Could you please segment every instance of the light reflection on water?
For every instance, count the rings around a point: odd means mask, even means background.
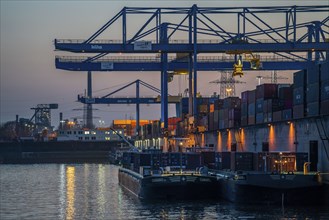
[[[74,218],[75,210],[75,167],[68,166],[67,168],[66,166],[66,180],[67,178],[66,185],[66,193],[67,197],[66,210],[66,219],[72,219]]]
[[[285,207],[283,214],[281,207],[271,206],[235,205],[231,203],[220,201],[160,201],[142,202],[125,192],[118,184],[118,167],[106,164],[82,164],[80,165],[50,164],[38,165],[0,165],[0,219],[104,219],[193,219],[197,220],[202,219],[326,219],[329,214],[329,209],[325,207]]]

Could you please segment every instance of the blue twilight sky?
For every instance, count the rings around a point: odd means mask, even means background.
[[[1,67],[0,124],[15,119],[15,115],[29,119],[34,113],[30,108],[38,104],[59,103],[59,110],[52,110],[52,124],[57,127],[59,119],[59,112],[63,112],[64,118],[71,119],[75,117],[81,118],[83,112],[75,109],[82,109],[82,104],[76,102],[77,94],[85,93],[87,73],[64,71],[55,69],[54,60],[55,56],[64,53],[55,52],[53,42],[54,38],[65,39],[85,39],[90,36],[124,7],[177,7],[182,6],[189,7],[196,3],[201,7],[251,6],[288,5],[328,5],[328,0],[320,1],[239,1],[183,1],[158,1],[154,0],[144,1],[127,1],[121,0],[113,1],[32,1],[0,0],[1,16],[0,36],[1,42]],[[93,92],[95,96],[104,95],[124,85],[137,79],[141,79],[159,88],[160,84],[160,73],[154,72],[93,72]],[[97,105],[93,116],[100,117],[94,120],[97,126],[99,120],[105,121],[105,125],[110,125],[113,119],[135,118],[135,107],[131,105]],[[198,90],[204,95],[210,95],[214,92],[219,92],[219,86],[207,82],[220,78],[218,72],[199,72]],[[258,82],[255,78],[260,73],[250,72],[242,79],[248,83],[236,86],[238,97],[242,91],[255,88]],[[152,105],[150,106],[142,106],[141,119],[160,119],[160,105]],[[186,86],[186,80],[182,77],[179,81],[177,77],[169,86],[170,94],[176,94],[184,90]],[[128,31],[132,31],[146,19],[133,21],[129,20]],[[133,96],[133,88],[120,94],[126,96]],[[286,82],[291,82],[291,72],[284,72],[285,76],[289,78]],[[174,106],[170,106],[170,117],[175,115]],[[108,39],[118,39],[115,30]],[[149,92],[145,90],[141,94],[146,96]],[[237,26],[228,22],[228,26]],[[270,75],[270,71],[262,74]],[[157,94],[150,93],[153,97]],[[75,55],[69,53],[65,55]]]

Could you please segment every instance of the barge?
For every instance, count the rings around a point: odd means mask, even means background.
[[[324,204],[323,187],[320,174],[316,173],[308,173],[308,174],[288,172],[289,173],[274,173],[252,172],[231,172],[217,171],[216,176],[218,177],[221,197],[226,200],[236,203],[273,204],[313,204]]]
[[[123,188],[131,193],[140,199],[144,200],[161,199],[201,199],[218,198],[218,182],[215,176],[208,175],[208,173],[186,172],[172,172],[155,174],[143,175],[131,170],[123,168],[119,168],[119,183]]]

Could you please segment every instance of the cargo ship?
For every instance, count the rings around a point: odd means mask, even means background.
[[[210,175],[207,168],[202,166],[200,154],[161,153],[151,153],[139,152],[131,153],[125,152],[123,158],[123,167],[120,167],[118,175],[119,179],[119,184],[126,190],[138,198],[143,200],[162,199],[203,199],[218,198],[218,181],[216,175]]]
[[[7,142],[0,142],[0,163],[22,164],[27,163],[110,163],[116,163],[119,150],[128,150],[130,146],[117,135],[123,134],[123,130],[117,129],[119,130],[79,129],[66,129],[64,130],[58,130],[58,136],[54,139],[49,139],[37,140],[33,137],[22,137],[15,141]]]
[[[286,164],[279,164],[280,170],[270,172],[258,171],[252,170],[253,161],[249,159],[258,156],[252,153],[225,154],[217,152],[211,151],[197,153],[193,152],[177,153],[153,153],[139,152],[129,153],[125,152],[123,156],[123,167],[119,167],[119,184],[126,190],[141,199],[198,199],[202,198],[209,199],[213,198],[218,199],[222,199],[237,203],[272,204],[324,204],[324,189],[320,173],[308,172],[308,162],[303,163],[304,172],[296,171],[286,171],[291,168]],[[224,169],[228,160],[230,158],[239,170]],[[285,153],[281,158],[286,157],[292,157],[292,154]]]

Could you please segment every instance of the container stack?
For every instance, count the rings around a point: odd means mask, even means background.
[[[215,153],[214,151],[211,151],[207,152],[201,152],[203,163],[205,165],[211,169],[215,169],[216,168],[215,163],[216,159],[215,161]]]
[[[248,125],[254,125],[256,122],[256,113],[255,109],[256,105],[256,90],[250,90],[252,91],[248,91],[248,99],[247,97],[248,103]]]
[[[210,111],[208,115],[208,130],[210,131],[214,131],[219,129],[219,110],[222,109],[223,105],[223,100],[219,99],[215,100],[214,99],[214,103],[211,103],[210,106]]]
[[[219,110],[219,129],[222,129],[236,127],[240,126],[241,122],[241,99],[238,97],[228,97],[223,100],[223,108]]]
[[[293,97],[293,86],[291,85],[282,87],[281,88],[279,84],[279,99],[282,103],[282,111],[277,111],[279,112],[279,116],[277,116],[281,119],[274,121],[286,120],[290,120],[292,119]],[[273,119],[274,117],[274,112],[273,114]]]
[[[278,94],[278,88],[277,84],[261,84],[263,85],[258,85],[256,88],[256,124],[260,124],[266,122],[271,122],[272,120],[272,111],[277,109],[279,105]]]
[[[186,169],[194,170],[199,167],[202,167],[203,165],[203,163],[200,153],[193,153],[192,152],[184,154],[186,155]]]
[[[248,95],[250,91],[245,91],[241,93],[241,126],[245,126],[248,125]]]
[[[241,170],[242,171],[252,171],[253,169],[253,153],[251,152],[231,152],[231,170],[237,171]]]
[[[169,166],[179,168],[180,166],[185,167],[186,165],[186,154],[180,153],[169,153]]]
[[[216,169],[231,169],[231,152],[216,152],[215,155],[215,165]]]
[[[320,108],[320,114],[323,115],[328,115],[329,113],[329,62],[327,62],[320,65],[321,79],[321,90],[320,101],[321,99]]]
[[[320,111],[320,66],[318,65],[311,65],[307,70],[307,77],[306,102],[306,115],[309,116],[315,116],[319,115]]]
[[[303,118],[305,115],[305,101],[306,81],[306,70],[300,70],[302,71],[295,72],[294,75],[294,80],[293,99],[293,118],[296,119]]]

